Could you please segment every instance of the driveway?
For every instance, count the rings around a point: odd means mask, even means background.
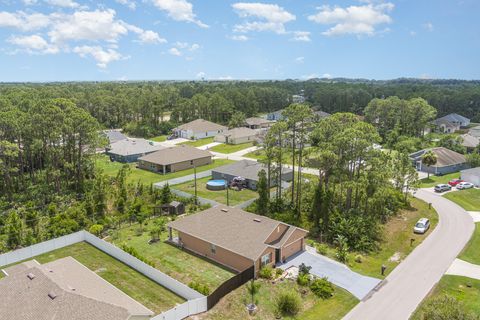
[[[314,275],[320,277],[327,277],[329,281],[338,286],[343,288],[351,293],[360,300],[362,299],[382,281],[380,279],[364,276],[352,271],[345,265],[316,253],[314,248],[307,246],[306,251],[300,253],[290,259],[285,264],[278,266],[284,270],[292,266],[298,266],[302,263],[313,268],[309,271]]]
[[[439,223],[433,232],[398,266],[387,276],[382,285],[378,290],[351,310],[344,319],[356,320],[360,319],[379,320],[387,319],[392,320],[405,320],[409,318],[418,306],[444,274],[469,240],[474,230],[474,223],[472,218],[464,209],[445,198],[426,190],[421,189],[416,193],[416,197],[432,204],[439,216]]]

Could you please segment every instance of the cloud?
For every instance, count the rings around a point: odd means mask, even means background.
[[[423,26],[427,31],[432,32],[434,31],[434,27],[432,23],[430,22],[428,22],[423,25]]]
[[[196,15],[193,11],[193,5],[189,2],[185,0],[153,0],[154,5],[161,10],[167,12],[169,17],[177,21],[182,21],[194,23],[203,28],[208,28],[209,26],[205,24],[198,19],[197,19]]]
[[[305,58],[303,56],[295,58],[295,59],[294,61],[299,64],[305,63],[304,62]]]
[[[294,41],[310,42],[311,40],[310,35],[311,33],[307,31],[294,31],[293,33],[293,37],[290,39]]]
[[[168,41],[165,39],[160,37],[158,33],[155,32],[150,30],[145,30],[147,31],[142,31],[139,35],[139,39],[141,43],[150,44],[162,43],[166,43]]]
[[[136,9],[136,2],[132,0],[115,0],[117,3],[127,6],[129,9],[134,10]]]
[[[97,62],[97,66],[103,69],[107,67],[108,64],[114,61],[117,61],[129,58],[125,57],[120,54],[120,53],[113,49],[106,49],[106,50],[99,46],[88,46],[83,46],[75,47],[72,51],[84,58],[90,56]]]
[[[80,4],[71,0],[44,0],[49,4],[55,6],[66,8],[76,8],[80,7]]]
[[[178,49],[174,47],[170,48],[168,51],[171,55],[178,56],[182,56],[182,52]]]
[[[35,5],[37,2],[37,0],[23,0],[22,2],[26,5],[28,6],[31,5]]]
[[[287,11],[283,8],[275,4],[255,3],[245,3],[235,3],[231,5],[240,18],[246,19],[246,21],[240,24],[234,25],[234,32],[243,33],[247,33],[253,31],[267,31],[274,32],[278,34],[286,34],[285,24],[295,20],[296,16]]]
[[[59,52],[59,48],[55,46],[48,43],[45,39],[38,35],[32,35],[28,36],[13,36],[6,40],[10,43],[15,45],[25,50],[29,53],[37,53],[50,54],[54,54]]]
[[[201,79],[202,79],[206,77],[206,73],[204,72],[199,72],[196,74],[196,78]]]
[[[319,78],[319,75],[315,73],[311,73],[313,74],[303,75],[301,77],[302,79],[307,80],[317,78]]]
[[[332,75],[328,73],[324,73],[322,76],[322,78],[324,78],[331,79],[332,77]]]
[[[15,28],[20,30],[25,31],[39,30],[45,28],[51,24],[50,16],[38,13],[28,14],[22,11],[14,13],[2,11],[0,14],[0,27],[6,27]]]
[[[229,38],[235,41],[248,41],[249,39],[250,38],[245,35],[234,35]]]
[[[337,6],[331,7],[327,5],[319,7],[317,13],[308,17],[310,21],[321,24],[334,26],[322,33],[327,36],[338,36],[348,34],[373,36],[376,32],[376,27],[379,25],[392,23],[392,18],[388,15],[394,8],[394,4],[389,2],[383,3],[375,3],[370,1],[367,4],[359,6],[351,6],[343,8]]]

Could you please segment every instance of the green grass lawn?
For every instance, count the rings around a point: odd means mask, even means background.
[[[454,297],[464,305],[465,309],[476,314],[480,314],[480,280],[477,280],[465,277],[449,275],[444,275],[432,292],[422,303],[412,317],[411,320],[424,320],[422,316],[422,307],[431,300],[442,295],[448,295]]]
[[[471,189],[461,190],[445,194],[444,197],[456,203],[468,211],[480,211],[480,189],[475,189]]]
[[[474,264],[480,265],[480,223],[476,223],[476,225],[474,233],[472,237],[467,245],[462,252],[458,258]]]
[[[144,256],[151,260],[155,263],[156,268],[174,278],[188,285],[190,282],[195,281],[207,285],[212,293],[215,289],[222,283],[233,276],[232,272],[219,265],[214,264],[210,261],[183,251],[176,247],[162,241],[149,245],[148,242],[151,237],[148,231],[149,226],[144,227],[140,236],[138,231],[139,225],[137,224],[130,227],[122,229],[115,233],[114,237],[108,240],[118,245],[125,243],[133,247]],[[167,231],[161,234],[161,240],[166,240],[168,237]],[[153,220],[149,220],[148,225],[153,224]]]
[[[197,195],[200,197],[209,199],[220,203],[227,204],[227,199],[226,201],[227,194],[227,190],[213,191],[206,189],[206,183],[212,178],[208,177],[207,178],[197,179]],[[248,189],[244,189],[240,191],[233,189],[229,189],[229,205],[234,206],[244,202],[258,197],[258,193],[254,191]],[[183,191],[194,195],[194,181],[190,181],[185,183],[172,186],[172,188]]]
[[[420,186],[418,187],[422,188],[433,187],[438,184],[445,184],[449,182],[449,181],[453,179],[460,178],[460,173],[458,172],[454,172],[456,173],[453,173],[441,176],[430,175],[430,178],[425,178],[420,180]]]
[[[183,303],[185,300],[174,293],[156,283],[119,261],[87,243],[82,242],[34,257],[41,264],[56,260],[64,257],[71,256],[101,277],[131,297],[156,313],[160,313],[173,307],[177,304]]]
[[[180,143],[180,145],[185,144],[185,145],[189,145],[194,147],[198,147],[206,145],[214,142],[214,137],[210,137],[208,138],[196,140],[193,140]]]
[[[149,140],[157,142],[162,142],[166,141],[167,137],[167,135],[161,135],[159,136],[158,136],[148,139]]]
[[[245,285],[237,289],[222,299],[216,306],[206,313],[200,316],[200,319],[217,320],[229,319],[230,320],[241,320],[245,319],[260,320],[271,320],[276,319],[275,316],[276,307],[275,302],[277,295],[284,290],[293,290],[300,291],[301,289],[294,281],[290,280],[281,281],[274,284],[268,281],[262,280],[256,280],[261,284],[259,292],[256,297],[258,309],[257,313],[253,316],[249,317],[244,307],[251,301]],[[298,315],[294,317],[283,316],[282,319],[315,320],[335,320],[340,319],[359,302],[354,296],[341,288],[335,287],[335,292],[333,297],[327,300],[323,300],[318,298],[306,288],[306,294],[302,296],[302,308]]]
[[[258,160],[264,160],[266,156],[265,157],[265,153],[263,149],[258,149],[258,150],[245,154],[244,157],[250,158]],[[282,158],[283,160],[283,164],[292,164],[292,153],[288,150],[283,154]]]
[[[248,142],[250,143],[236,144],[238,145],[225,144],[221,144],[213,147],[209,149],[211,151],[226,154],[228,154],[240,151],[253,146],[253,142]]]
[[[131,170],[127,178],[127,183],[137,183],[139,180],[145,184],[149,185],[153,183],[167,180],[193,174],[194,170],[192,169],[185,170],[164,175],[155,173],[145,170],[136,168],[136,163],[129,164]],[[111,162],[108,157],[103,155],[104,156],[97,156],[96,162],[96,166],[102,169],[107,176],[115,177],[123,165],[122,163],[116,162]],[[219,159],[215,159],[211,164],[199,167],[197,167],[197,172],[205,171],[234,162],[233,160]]]

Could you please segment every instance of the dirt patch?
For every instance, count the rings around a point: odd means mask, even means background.
[[[395,252],[389,259],[390,262],[400,262],[401,258],[401,253],[399,252]]]

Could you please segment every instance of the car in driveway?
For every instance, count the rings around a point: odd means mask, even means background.
[[[460,183],[455,187],[460,190],[473,188],[474,186],[474,184],[469,182],[462,182]]]
[[[435,186],[434,189],[435,192],[441,192],[450,191],[452,187],[448,184],[439,184]]]
[[[425,218],[422,218],[418,220],[414,227],[414,233],[419,234],[423,234],[427,232],[430,227],[430,223],[429,219]]]
[[[449,181],[448,184],[453,187],[458,185],[459,183],[464,182],[463,180],[459,179],[453,179]]]

